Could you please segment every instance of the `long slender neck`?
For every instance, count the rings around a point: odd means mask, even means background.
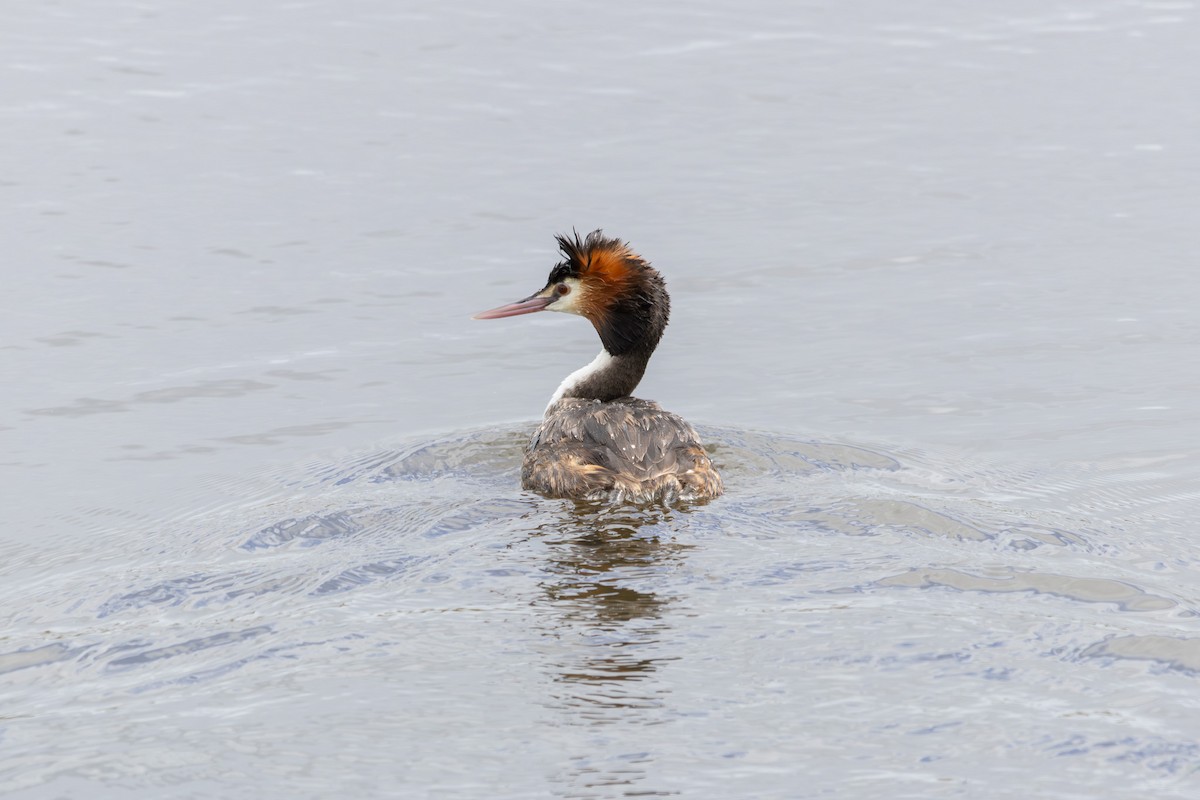
[[[670,300],[661,277],[656,271],[643,266],[644,280],[633,290],[618,297],[600,315],[590,316],[604,347],[591,363],[568,376],[551,399],[550,406],[562,398],[578,398],[605,402],[631,395],[642,378],[649,360],[658,345],[669,319]]]
[[[652,351],[631,353],[615,356],[603,349],[592,362],[569,375],[563,382],[550,400],[549,406],[564,398],[575,398],[597,400],[604,402],[631,395],[643,376]]]

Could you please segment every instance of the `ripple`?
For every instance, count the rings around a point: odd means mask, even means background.
[[[68,660],[79,654],[83,648],[73,648],[63,643],[57,643],[35,648],[8,653],[0,653],[0,675],[32,667],[46,665]]]
[[[302,518],[289,518],[273,524],[257,533],[240,546],[246,550],[256,550],[277,547],[297,540],[308,543],[316,543],[324,540],[351,535],[362,530],[365,525],[354,518],[354,512],[347,510],[341,510],[330,513],[309,515]]]
[[[246,641],[271,632],[271,626],[258,626],[253,628],[216,634],[192,639],[169,646],[144,650],[138,653],[114,659],[107,664],[111,669],[142,665],[157,661],[195,653],[213,648],[222,647]]]
[[[403,557],[360,565],[343,571],[335,577],[321,583],[312,593],[316,595],[326,595],[349,591],[382,579],[390,578],[407,571],[426,560],[413,557]]]
[[[1114,637],[1094,644],[1081,651],[1082,658],[1105,658],[1153,661],[1193,675],[1200,675],[1200,637],[1176,637],[1161,635],[1129,635]]]
[[[876,585],[886,587],[930,588],[937,587],[991,593],[1029,592],[1035,594],[1046,594],[1089,603],[1113,603],[1123,610],[1138,612],[1160,611],[1177,607],[1178,603],[1168,598],[1152,594],[1124,582],[1099,578],[1025,572],[1009,568],[997,568],[994,576],[980,576],[953,569],[919,568],[876,581]]]

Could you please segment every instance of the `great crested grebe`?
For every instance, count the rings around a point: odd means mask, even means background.
[[[522,486],[554,498],[608,499],[618,502],[663,502],[707,500],[722,493],[724,484],[690,424],[652,402],[631,397],[668,323],[670,300],[661,275],[621,240],[605,237],[598,229],[585,238],[556,236],[564,260],[553,267],[544,288],[528,298],[475,315],[474,319],[496,319],[547,310],[579,314],[593,323],[604,348],[591,363],[568,376],[555,392],[523,455]]]

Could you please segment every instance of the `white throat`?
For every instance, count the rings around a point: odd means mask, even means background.
[[[551,398],[548,405],[547,410],[562,398],[565,393],[598,372],[608,367],[615,358],[606,351],[602,349],[592,362],[570,374],[562,382]]]

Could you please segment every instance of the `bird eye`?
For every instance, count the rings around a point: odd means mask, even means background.
[[[559,296],[564,296],[570,293],[571,289],[567,284],[563,283],[559,283],[555,290]]]

